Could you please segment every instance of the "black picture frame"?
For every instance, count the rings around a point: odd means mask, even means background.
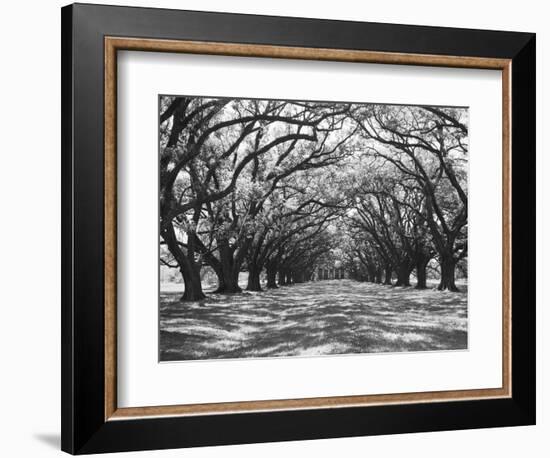
[[[75,454],[342,437],[535,424],[535,127],[535,34],[524,33],[310,19],[79,4],[62,7],[62,387],[62,450]],[[511,398],[383,405],[372,406],[225,414],[105,420],[104,229],[104,36],[110,36],[376,51],[384,52],[511,59],[512,153],[512,350],[511,354],[512,394]]]

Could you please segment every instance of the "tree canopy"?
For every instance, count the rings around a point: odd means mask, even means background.
[[[267,288],[313,279],[318,267],[338,261],[356,279],[405,286],[410,284],[410,276],[415,270],[418,288],[426,288],[426,268],[435,263],[440,278],[439,289],[455,290],[455,266],[467,257],[467,215],[468,109],[458,108],[269,100],[162,96],[160,100],[160,206],[161,264],[180,270],[185,284],[184,300],[198,300],[204,297],[200,280],[200,269],[207,265],[217,274],[218,292],[239,293],[238,275],[243,269],[248,271],[248,290],[261,290],[260,274],[265,271]]]

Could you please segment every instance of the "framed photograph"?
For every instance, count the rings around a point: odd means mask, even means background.
[[[76,4],[62,10],[62,449],[75,454],[535,424],[535,34]]]

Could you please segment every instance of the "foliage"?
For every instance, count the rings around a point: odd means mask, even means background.
[[[244,269],[250,271],[248,289],[260,290],[259,274],[265,269],[269,287],[275,287],[275,272],[279,278],[279,285],[312,279],[317,265],[341,263],[358,279],[382,282],[397,278],[397,284],[408,285],[410,273],[415,269],[420,281],[431,261],[437,260],[441,268],[440,289],[455,289],[454,273],[457,262],[462,270],[467,253],[467,192],[468,114],[466,109],[408,106],[188,97],[160,97],[160,198],[161,264],[181,270],[187,291],[196,290],[188,299],[200,299],[200,270],[207,265],[217,274],[220,292],[239,292],[238,273]]]

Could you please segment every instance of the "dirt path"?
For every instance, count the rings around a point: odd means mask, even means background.
[[[431,290],[418,291],[412,288],[400,288],[343,280],[334,280],[299,284],[258,293],[245,293],[234,295],[213,295],[199,303],[178,303],[181,293],[161,293],[160,328],[161,361],[231,358],[322,355],[333,354],[467,349],[467,294],[442,292]]]

